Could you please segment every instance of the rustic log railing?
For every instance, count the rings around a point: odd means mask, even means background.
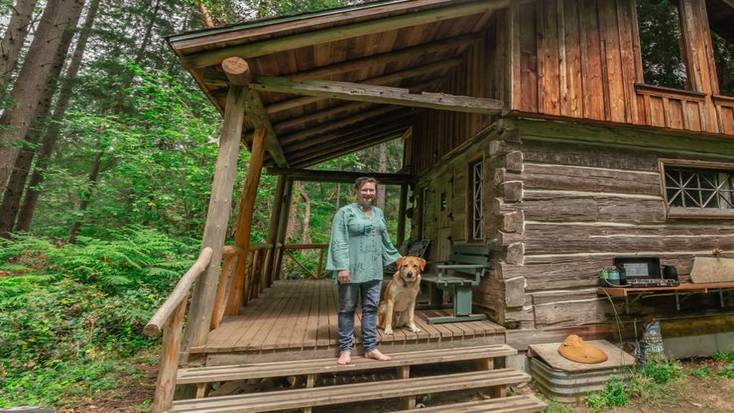
[[[200,253],[199,257],[189,270],[182,276],[173,291],[152,317],[144,329],[145,334],[152,337],[160,334],[163,330],[163,336],[158,378],[151,411],[155,413],[162,412],[170,409],[175,389],[179,353],[181,346],[183,326],[190,290],[194,284],[209,265],[213,253],[212,248],[206,247]]]
[[[313,278],[321,278],[323,273],[322,269],[328,244],[324,243],[313,243],[311,244],[287,244],[280,247],[285,254],[290,257],[293,262],[306,272]],[[315,273],[298,260],[298,259],[294,254],[295,251],[303,251],[306,250],[320,250],[318,264]]]

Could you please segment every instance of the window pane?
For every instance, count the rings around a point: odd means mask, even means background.
[[[668,207],[731,209],[734,208],[731,185],[732,175],[731,171],[665,167],[665,188]]]
[[[681,47],[682,41],[678,8],[668,0],[638,0],[637,6],[639,30],[645,83],[653,85],[682,89],[687,89],[687,72],[685,62],[682,56]]]

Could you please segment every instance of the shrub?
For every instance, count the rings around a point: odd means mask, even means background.
[[[593,411],[597,411],[606,408],[626,406],[629,402],[629,395],[626,387],[620,378],[616,377],[612,377],[606,384],[602,391],[600,393],[591,395],[587,398],[587,406]]]
[[[663,384],[680,379],[683,375],[682,367],[676,361],[661,361],[657,362],[648,362],[642,367],[641,372],[644,375],[652,379],[656,384]]]

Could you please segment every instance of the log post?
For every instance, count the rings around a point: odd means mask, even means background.
[[[275,193],[271,210],[270,222],[268,230],[268,235],[267,242],[270,247],[267,261],[263,270],[267,278],[267,287],[271,287],[273,279],[272,274],[273,273],[272,269],[276,259],[276,246],[278,230],[278,226],[280,219],[280,213],[283,203],[283,198],[285,191],[287,177],[283,175],[279,175],[278,178]]]
[[[218,285],[216,295],[213,314],[210,329],[213,330],[219,327],[223,317],[226,304],[227,294],[230,290],[232,282],[234,269],[242,254],[241,250],[234,246],[225,246],[223,252],[223,262],[222,271]]]
[[[245,185],[240,197],[240,210],[236,226],[235,241],[235,246],[242,249],[243,253],[240,260],[238,260],[226,307],[225,314],[230,315],[237,315],[241,307],[244,303],[245,273],[250,242],[251,226],[258,187],[260,179],[264,157],[265,139],[267,131],[261,127],[254,131],[251,156],[248,167]]]
[[[398,222],[397,231],[396,246],[400,247],[405,239],[406,217],[406,212],[408,197],[408,184],[402,184],[401,189],[399,203]]]
[[[178,306],[167,324],[164,328],[160,361],[159,370],[154,397],[151,407],[151,412],[158,413],[167,411],[171,408],[176,384],[176,379],[178,367],[178,359],[181,342],[183,324],[188,299],[184,299]]]
[[[209,265],[193,291],[189,321],[186,336],[187,346],[199,346],[205,344],[210,326],[217,286],[220,277],[222,256],[227,227],[231,211],[231,204],[234,180],[237,168],[237,161],[242,134],[247,88],[233,83],[227,92],[224,120],[209,205],[202,243],[202,247],[212,247],[213,253]],[[234,74],[234,78],[241,75],[241,69]],[[223,64],[224,71],[229,75],[228,68]]]
[[[273,264],[272,268],[271,279],[275,280],[280,279],[280,274],[282,263],[283,251],[283,246],[285,239],[292,197],[293,181],[291,178],[287,178],[284,191],[281,208],[279,212],[280,218],[279,216],[278,229],[274,245],[275,251]]]

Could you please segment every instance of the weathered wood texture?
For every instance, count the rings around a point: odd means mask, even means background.
[[[495,12],[489,19],[487,29],[483,32],[483,36],[466,50],[463,62],[447,78],[441,89],[454,94],[496,99],[502,101],[509,97],[506,72],[507,62],[508,25],[506,24],[509,14],[508,10],[504,9]],[[414,173],[426,171],[436,164],[446,154],[470,140],[484,127],[488,124],[491,118],[486,115],[427,110],[416,116],[413,126],[412,140],[421,143],[411,146],[412,150],[410,157]]]
[[[519,142],[511,142],[500,134],[492,141],[490,163],[496,167],[492,184],[494,189],[491,213],[498,218],[490,233],[495,234],[495,248],[502,251],[490,277],[496,280],[476,295],[479,304],[495,311],[505,325],[540,328],[601,323],[607,321],[611,311],[608,301],[596,295],[599,269],[611,265],[616,256],[660,256],[663,265],[675,265],[682,280],[688,280],[694,255],[709,255],[714,248],[721,248],[726,256],[734,256],[734,227],[726,220],[666,220],[666,205],[661,192],[662,184],[659,167],[659,158],[690,156],[672,152],[637,151],[578,144],[543,142],[536,136],[524,136],[520,125]],[[649,312],[674,310],[674,302],[670,297],[645,308]],[[702,311],[717,307],[718,301],[701,299],[696,301]],[[522,152],[522,168],[507,160],[516,152]],[[520,195],[514,190],[509,199],[506,189],[510,183],[521,187]],[[498,310],[498,300],[506,306]]]
[[[511,108],[517,111],[621,123],[646,125],[664,128],[734,135],[734,109],[732,100],[720,96],[704,0],[680,0],[681,29],[691,91],[662,88],[644,84],[635,0],[548,0],[522,3],[510,9],[516,26],[510,30],[512,38],[509,44],[510,61],[519,66],[510,71],[512,89]]]

